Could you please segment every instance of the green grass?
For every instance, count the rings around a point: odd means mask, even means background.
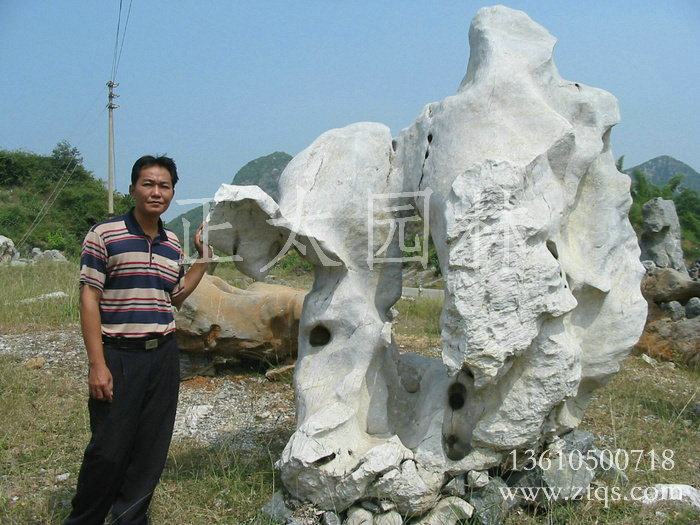
[[[399,311],[399,315],[394,323],[394,331],[397,336],[418,337],[426,337],[437,342],[440,337],[440,317],[444,302],[443,298],[436,298],[424,296],[414,298],[399,299],[394,308]]]
[[[18,331],[64,328],[79,322],[78,288],[79,268],[76,262],[52,262],[45,261],[22,267],[14,267],[0,264],[0,297],[3,304],[0,310],[0,332],[6,333]],[[64,291],[69,297],[62,299],[49,299],[33,301],[26,301],[45,294]]]
[[[272,463],[282,450],[270,450],[261,443],[257,454],[245,454],[226,445],[205,448],[185,442],[176,442],[172,446],[168,462],[157,491],[157,498],[152,506],[151,513],[155,523],[187,523],[198,524],[229,523],[273,524],[272,520],[261,512],[262,507],[270,500],[278,484]]]

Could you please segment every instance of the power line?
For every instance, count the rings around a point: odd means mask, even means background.
[[[116,66],[117,62],[119,37],[121,19],[122,9],[122,0],[120,0],[119,7],[119,14],[118,18],[116,34],[115,43],[113,54],[112,68],[110,78],[111,81],[113,81],[116,74]]]
[[[112,70],[110,79],[113,83],[115,80],[121,57],[130,15],[133,0],[130,0],[123,31],[121,35],[121,46],[120,43],[120,33],[122,14],[123,0],[120,0],[118,21],[113,55]]]
[[[74,155],[73,160],[74,167],[71,172],[66,176],[70,163],[65,169],[61,177],[42,207],[27,231],[17,245],[21,247],[23,244],[33,232],[43,219],[53,205],[53,204],[60,193],[66,186],[78,166],[78,163]]]
[[[79,128],[81,128],[83,123],[88,116],[88,114],[92,111],[98,100],[98,99],[102,97],[105,90],[104,86],[99,92],[94,99],[90,104],[78,122],[74,127],[72,131],[68,135],[69,139],[75,135]],[[94,126],[95,122],[93,122],[88,129],[88,131]],[[81,137],[80,142],[84,138],[87,132]],[[104,107],[101,113],[104,113]],[[79,147],[79,144],[75,145]]]
[[[119,66],[122,52],[129,20],[130,19],[130,15],[132,3],[132,0],[130,1],[124,28],[124,32],[122,36],[122,40],[117,61],[116,67],[114,73],[114,77],[116,77],[116,73]]]

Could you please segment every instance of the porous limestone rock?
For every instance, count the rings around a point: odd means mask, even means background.
[[[671,268],[687,275],[687,271],[681,244],[681,229],[674,201],[657,197],[649,201],[642,206],[643,222],[643,231],[640,241],[642,260],[651,260],[658,268]]]
[[[244,290],[233,287],[218,277],[205,275],[199,285],[175,314],[178,346],[181,351],[200,355],[247,358],[273,362],[296,358],[299,324],[305,292],[284,286],[267,284],[260,282],[254,283]]]
[[[315,284],[305,299],[299,334],[299,354],[295,374],[297,427],[280,460],[283,481],[291,493],[329,509],[343,510],[374,487],[377,497],[390,494],[404,512],[429,509],[442,484],[442,474],[424,471],[412,461],[413,455],[396,434],[388,415],[389,385],[399,383],[394,363],[396,348],[392,341],[389,309],[401,296],[401,253],[391,228],[404,213],[401,199],[378,203],[370,197],[401,193],[401,180],[391,176],[392,140],[389,129],[382,124],[362,123],[325,133],[290,162],[280,178],[280,206],[258,188],[223,185],[216,195],[209,222],[215,229],[208,234],[211,244],[233,256],[240,270],[260,280],[275,261],[294,246],[314,267]]]
[[[579,424],[593,391],[608,382],[641,334],[647,311],[639,286],[644,273],[636,238],[626,215],[630,207],[629,178],[617,171],[610,145],[610,130],[619,120],[617,102],[609,93],[561,79],[551,58],[555,38],[521,12],[499,6],[479,10],[469,32],[471,51],[467,73],[456,95],[426,106],[414,123],[393,140],[386,125],[365,122],[326,132],[290,162],[281,177],[279,205],[258,188],[222,185],[208,220],[211,244],[232,256],[243,273],[261,279],[288,249],[297,249],[314,267],[314,286],[305,298],[299,331],[299,357],[295,373],[297,428],[277,464],[286,487],[295,497],[338,512],[365,498],[390,499],[402,515],[423,515],[438,503],[442,487],[453,477],[499,465],[513,449],[538,448],[544,439],[567,432]],[[422,214],[436,246],[445,283],[445,307],[441,316],[443,360],[398,352],[391,333],[391,308],[401,295],[401,268],[406,224],[418,214]]]

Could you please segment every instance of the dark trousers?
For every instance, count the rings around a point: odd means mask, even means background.
[[[164,467],[172,435],[179,391],[179,357],[175,337],[155,349],[138,351],[118,349],[106,344],[104,350],[106,363],[113,376],[113,399],[111,403],[89,399],[88,404],[92,437],[86,449],[78,479],[76,495],[72,501],[73,510],[63,525],[102,525],[110,509],[115,524],[148,524],[146,512]]]

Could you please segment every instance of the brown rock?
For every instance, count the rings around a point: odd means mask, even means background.
[[[636,347],[640,351],[656,359],[667,361],[673,361],[693,368],[700,369],[700,317],[692,319],[686,319],[676,322],[664,317],[647,325]]]
[[[649,356],[659,360],[668,361],[673,360],[672,329],[674,323],[669,319],[660,319],[646,325],[641,337],[636,346],[636,349]]]
[[[274,362],[296,357],[298,349],[298,339],[299,321],[306,292],[288,287],[257,282],[243,290],[233,287],[218,277],[206,275],[195,291],[185,302],[175,316],[177,327],[176,334],[180,350],[202,355],[258,359]]]
[[[642,292],[647,301],[657,303],[676,301],[685,304],[691,297],[700,297],[700,282],[695,281],[686,275],[670,268],[665,268],[657,271],[645,278],[642,284]]]

